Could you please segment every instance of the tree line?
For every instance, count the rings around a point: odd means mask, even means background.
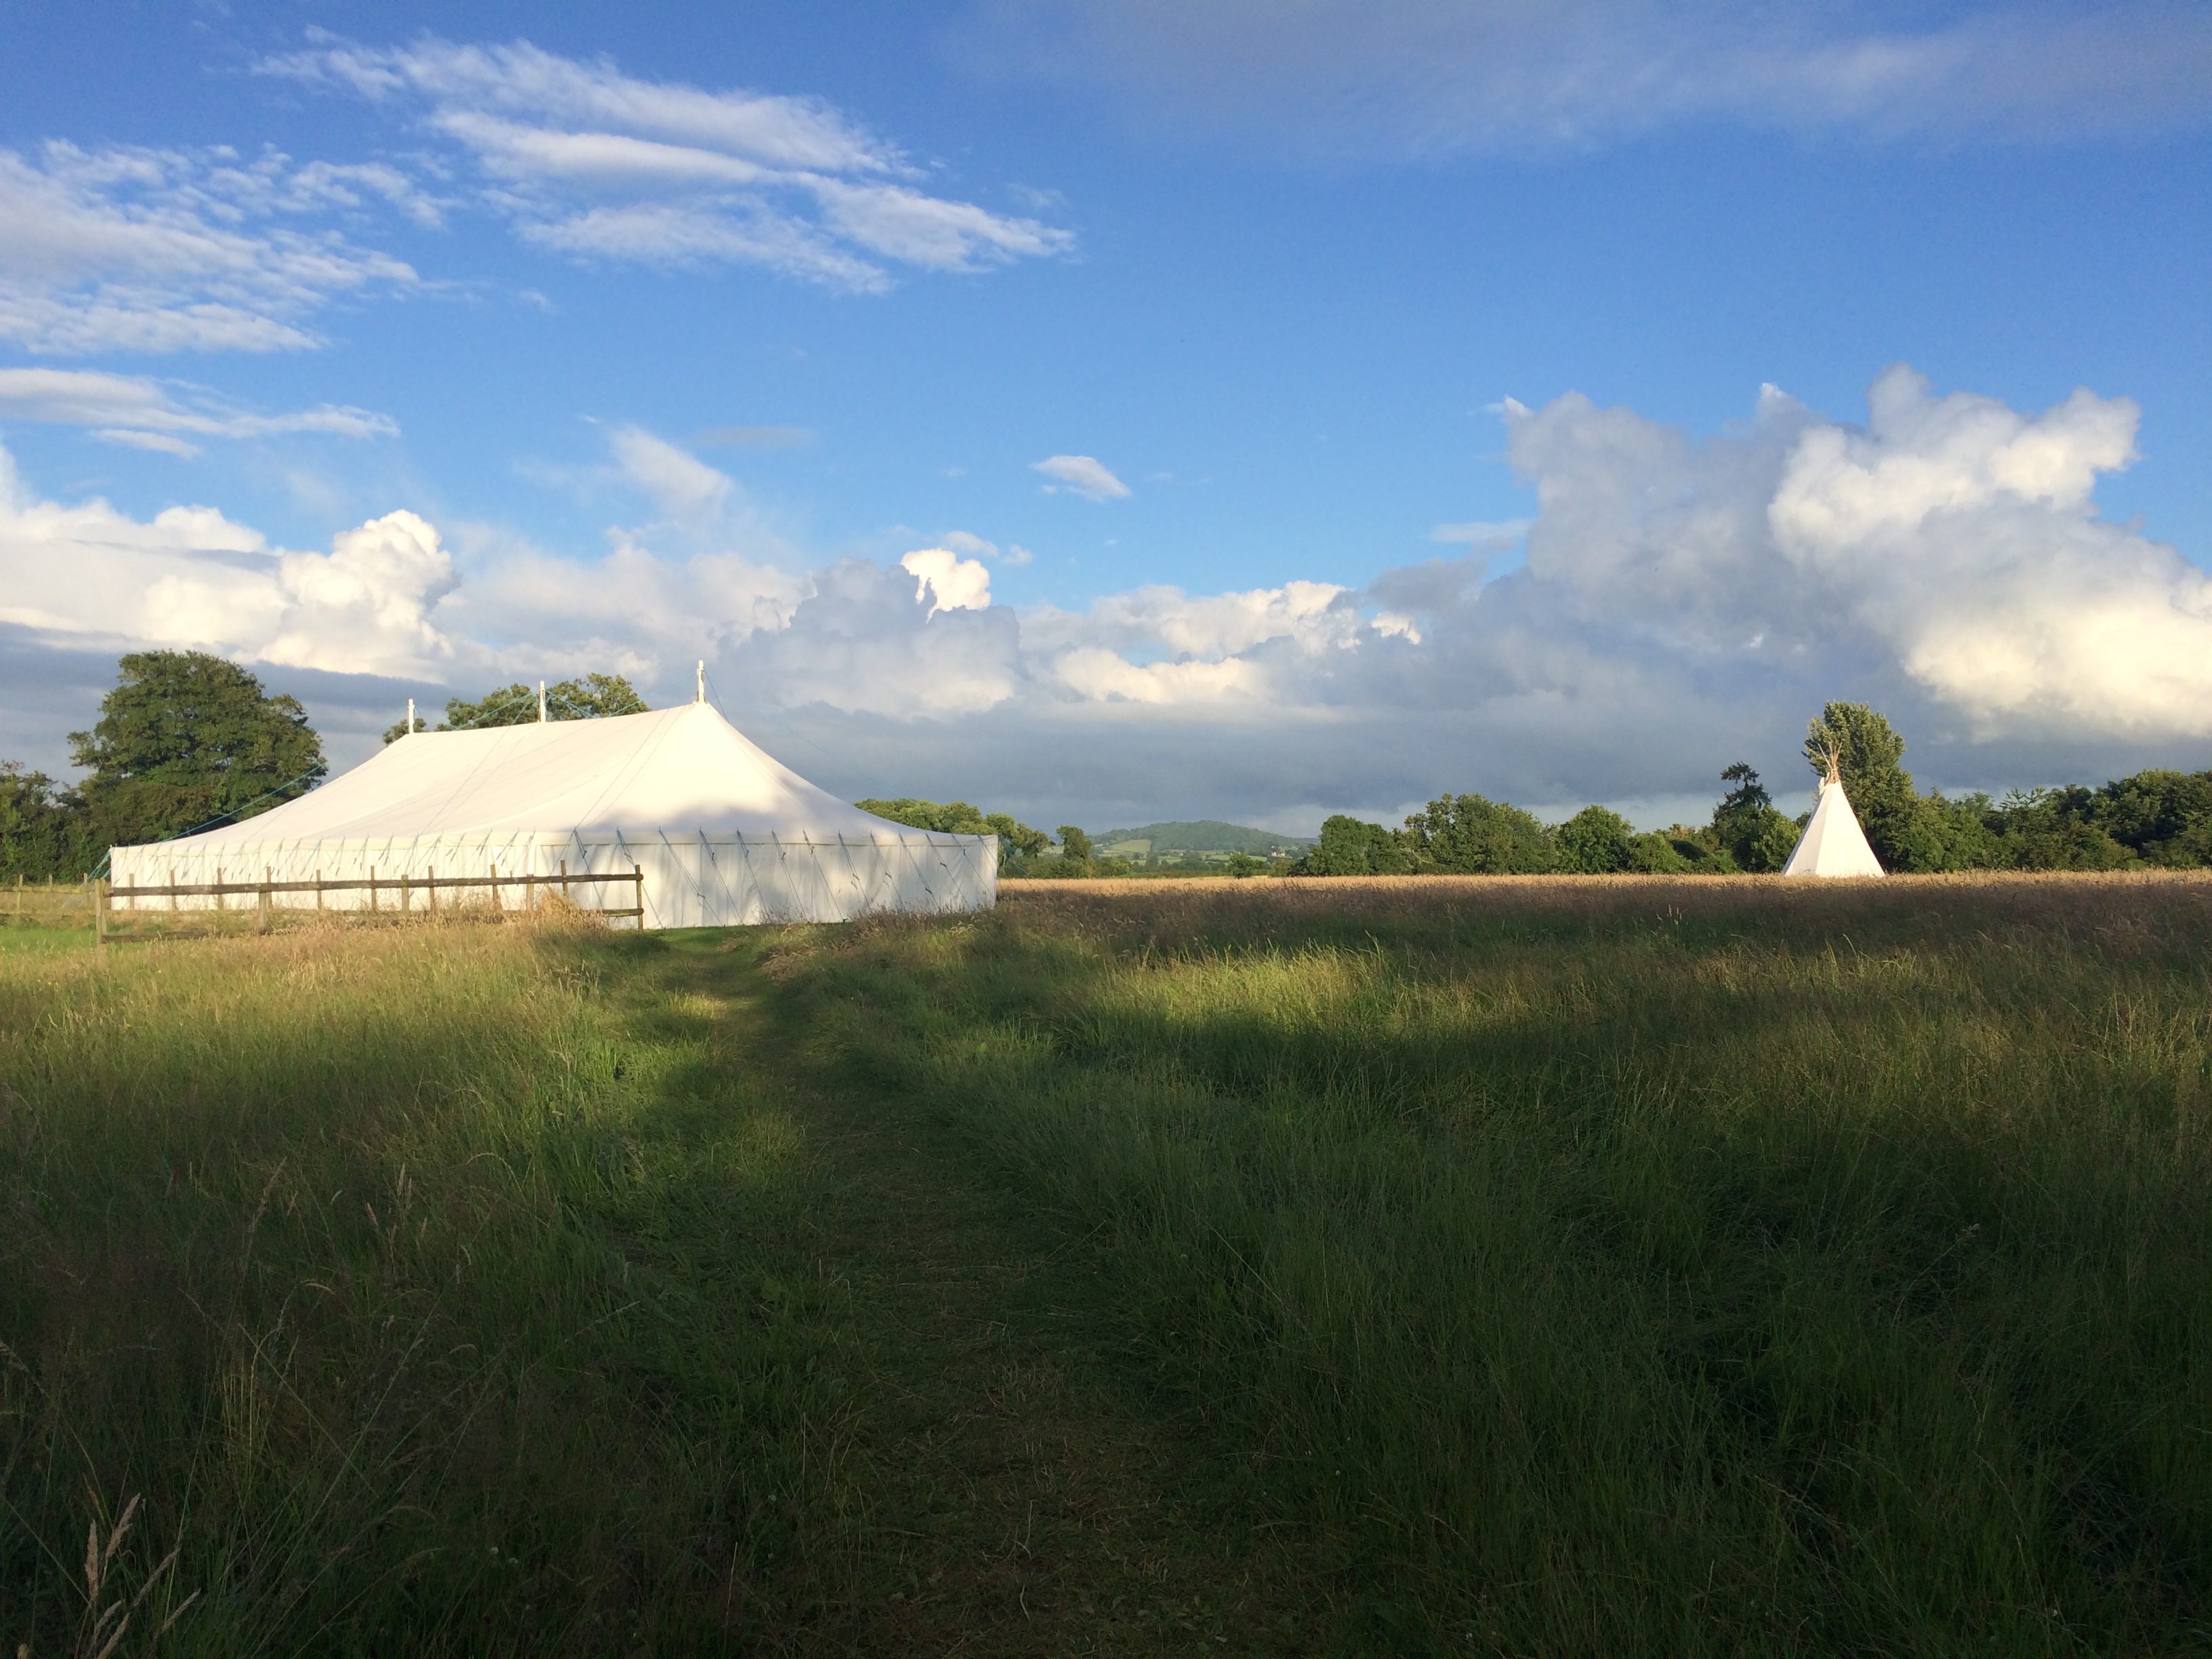
[[[77,880],[98,870],[111,847],[161,842],[248,818],[307,793],[328,774],[322,743],[295,697],[270,694],[255,675],[228,659],[200,652],[155,651],[125,654],[91,729],[69,734],[71,760],[86,775],[68,787],[15,762],[0,762],[0,880]],[[547,715],[557,720],[645,712],[647,706],[623,677],[594,674],[546,688]],[[538,720],[538,691],[517,683],[471,701],[449,700],[440,731],[514,725]],[[387,744],[407,733],[404,720],[383,733]]]
[[[1920,793],[1903,763],[1905,741],[1887,718],[1863,704],[1832,701],[1809,725],[1803,752],[1819,777],[1832,757],[1860,823],[1884,869],[1901,872],[2122,869],[2131,866],[2192,868],[2212,866],[2212,771],[2148,770],[2097,787],[2064,786],[2005,794]],[[1728,787],[1705,824],[1640,832],[1617,813],[1595,804],[1554,826],[1523,809],[1474,794],[1443,794],[1394,830],[1340,814],[1325,821],[1317,846],[1290,867],[1292,875],[1467,873],[1772,873],[1783,869],[1809,814],[1793,819],[1777,809],[1754,768],[1739,761],[1720,774]]]
[[[125,654],[91,729],[70,734],[71,760],[86,775],[69,787],[14,762],[0,762],[0,879],[77,879],[96,870],[110,847],[161,841],[252,817],[307,792],[328,774],[321,742],[295,698],[270,693],[247,669],[204,652],[157,651]],[[1884,716],[1863,704],[1831,702],[1809,726],[1804,751],[1819,775],[1832,757],[1875,854],[1891,872],[2212,867],[2212,771],[2148,770],[2103,784],[1955,796],[1919,792],[1904,763],[1905,741]],[[1641,832],[1609,808],[1591,805],[1559,825],[1478,793],[1443,794],[1393,829],[1341,814],[1326,820],[1317,845],[1288,868],[1292,875],[1583,872],[1711,873],[1779,872],[1805,822],[1781,813],[1753,768],[1738,762],[1720,774],[1726,788],[1706,823]],[[860,800],[863,811],[932,832],[999,836],[1002,876],[1072,877],[1130,874],[1128,864],[1099,855],[1079,826],[1060,825],[1056,839],[1004,813],[987,813],[970,804],[902,798]],[[623,676],[592,674],[545,689],[548,717],[582,720],[647,711],[647,705]],[[519,683],[473,699],[450,699],[437,730],[463,730],[535,721],[539,694]],[[1261,874],[1264,861],[1239,856],[1228,873]],[[404,721],[385,732],[386,743],[406,734]]]

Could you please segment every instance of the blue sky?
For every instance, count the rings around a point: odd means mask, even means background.
[[[336,758],[360,758],[401,702],[607,666],[672,698],[702,654],[732,717],[799,769],[848,793],[963,794],[1054,823],[1219,814],[1304,830],[1335,809],[1392,816],[1446,788],[1562,809],[1604,799],[1651,823],[1699,809],[1740,757],[1797,787],[1795,735],[1826,696],[1867,697],[1899,719],[1924,782],[1993,787],[2212,760],[2212,18],[2200,7],[1619,5],[1093,3],[916,7],[5,7],[0,85],[0,754],[58,771],[122,650],[152,643],[222,649],[309,702]]]

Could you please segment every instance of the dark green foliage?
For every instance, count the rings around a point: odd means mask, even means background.
[[[1604,874],[1621,872],[1635,866],[1637,833],[1626,819],[1602,806],[1595,805],[1586,807],[1557,828],[1555,833],[1559,869],[1569,873]]]
[[[965,800],[942,804],[914,798],[862,799],[855,804],[863,811],[896,823],[941,834],[995,835],[999,837],[999,872],[1002,877],[1028,874],[1031,866],[1046,855],[1051,843],[1045,835],[1004,813],[985,814]]]
[[[1247,878],[1265,873],[1269,867],[1267,860],[1242,852],[1231,854],[1225,866],[1228,874],[1234,878]]]
[[[1626,867],[1632,872],[1644,874],[1670,874],[1692,873],[1698,867],[1678,846],[1671,836],[1658,832],[1643,832],[1632,836],[1629,844],[1629,861]]]
[[[77,878],[98,859],[86,846],[81,805],[46,775],[13,762],[0,762],[0,880]]]
[[[1712,820],[1713,838],[1718,848],[1725,851],[1734,868],[1752,872],[1778,872],[1784,868],[1799,836],[1799,825],[1775,808],[1755,769],[1740,761],[1724,769],[1721,777],[1734,786],[1717,805]]]
[[[1334,876],[1410,873],[1413,865],[1401,836],[1378,824],[1361,821],[1346,815],[1335,815],[1324,821],[1317,843],[1291,866],[1291,874],[1306,876]]]
[[[648,707],[624,676],[592,673],[578,679],[563,680],[549,685],[545,692],[546,715],[551,720],[601,718],[648,712]],[[466,730],[533,723],[538,720],[538,693],[532,688],[519,683],[493,690],[474,702],[458,698],[449,700],[437,731]],[[386,744],[407,733],[404,720],[384,731]]]
[[[1904,740],[1885,717],[1862,703],[1830,702],[1808,727],[1804,753],[1817,778],[1825,776],[1832,759],[1838,766],[1849,799],[1871,847],[1885,870],[1894,872],[1943,869],[1942,839],[1937,827],[1927,821],[1911,775],[1903,767]]]
[[[118,684],[102,701],[100,717],[91,731],[70,734],[73,762],[91,773],[80,786],[88,839],[100,848],[162,840],[217,823],[257,815],[307,792],[327,773],[321,745],[298,701],[289,696],[268,696],[256,676],[223,659],[203,653],[161,651],[126,654],[118,660]]]
[[[1552,835],[1540,821],[1525,810],[1471,793],[1441,797],[1407,819],[1406,841],[1416,873],[1540,873],[1558,868],[1558,854]]]

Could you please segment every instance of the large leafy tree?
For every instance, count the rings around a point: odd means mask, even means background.
[[[1571,873],[1607,874],[1626,872],[1635,866],[1637,833],[1627,819],[1600,805],[1587,806],[1560,825],[1555,832],[1559,868]]]
[[[648,712],[648,706],[624,676],[593,673],[547,685],[544,708],[549,720],[560,720],[600,718]],[[456,698],[448,701],[438,731],[466,730],[533,723],[538,720],[538,693],[534,688],[518,683],[492,690],[474,702]],[[404,720],[386,729],[383,736],[387,744],[407,733]]]
[[[1800,834],[1796,823],[1774,807],[1756,769],[1740,761],[1724,769],[1721,777],[1732,787],[1716,806],[1712,821],[1713,838],[1736,869],[1753,872],[1776,872],[1784,868]]]
[[[965,800],[941,804],[915,798],[878,799],[857,801],[860,809],[896,823],[941,834],[995,835],[999,837],[999,873],[1006,877],[1024,874],[1046,854],[1051,843],[1046,835],[1003,812],[986,814]]]
[[[1832,759],[1839,771],[1847,795],[1878,859],[1890,871],[1947,868],[1942,827],[1924,811],[1910,773],[1902,766],[1905,741],[1886,718],[1862,702],[1830,702],[1809,725],[1803,752],[1817,777],[1825,777]]]
[[[1409,873],[1413,866],[1400,836],[1381,825],[1340,814],[1329,817],[1322,824],[1317,843],[1291,866],[1291,874],[1305,876],[1336,876]]]
[[[1557,868],[1557,848],[1552,834],[1531,812],[1469,793],[1442,796],[1406,820],[1405,841],[1417,873],[1536,873]]]
[[[0,762],[0,881],[80,876],[88,866],[81,803],[45,775],[13,762]]]
[[[79,786],[92,839],[102,847],[156,841],[265,811],[313,788],[328,772],[321,744],[301,705],[289,695],[270,696],[254,675],[224,659],[200,652],[158,651],[126,654],[118,660],[118,684],[103,698],[100,718],[91,730],[70,734],[73,763],[90,773]]]

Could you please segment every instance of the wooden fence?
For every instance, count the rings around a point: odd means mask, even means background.
[[[439,893],[471,890],[489,891],[490,907],[461,907],[468,914],[508,914],[500,892],[507,889],[523,889],[525,911],[538,908],[550,892],[573,904],[573,889],[631,884],[634,902],[629,907],[578,906],[594,915],[643,920],[643,871],[570,873],[564,860],[556,875],[404,875],[380,879],[373,867],[365,878],[276,880],[267,869],[258,882],[226,882],[219,866],[213,883],[173,883],[153,885],[93,882],[91,907],[97,945],[204,936],[224,931],[221,927],[183,931],[172,926],[139,933],[117,927],[115,906],[125,905],[124,915],[145,916],[140,900],[167,901],[156,915],[176,915],[179,898],[213,898],[212,914],[226,914],[229,898],[251,899],[257,932],[271,932],[278,895],[313,895],[315,910],[325,910],[327,895],[366,892],[368,905],[348,907],[352,914],[376,916],[440,914]],[[196,914],[210,914],[204,908],[194,906]]]
[[[92,927],[93,885],[88,880],[56,881],[51,877],[33,881],[18,874],[11,878],[0,877],[0,925],[58,927]]]

